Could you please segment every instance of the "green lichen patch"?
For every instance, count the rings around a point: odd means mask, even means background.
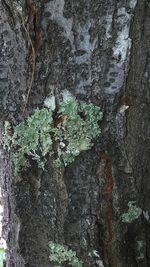
[[[3,267],[4,265],[5,256],[5,252],[4,248],[1,248],[0,246],[0,267]]]
[[[60,108],[54,117],[54,110],[46,108],[40,110],[36,109],[31,117],[28,117],[26,121],[19,123],[13,130],[14,132],[12,136],[8,136],[8,131],[10,127],[8,122],[5,127],[4,140],[6,147],[13,147],[14,153],[15,175],[18,175],[22,169],[26,168],[29,164],[28,159],[30,157],[37,162],[38,166],[43,169],[46,161],[46,156],[56,155],[53,160],[55,166],[59,167],[64,165],[65,166],[71,163],[75,160],[75,157],[79,155],[81,151],[87,150],[92,147],[94,139],[99,136],[101,131],[98,123],[102,118],[102,113],[99,107],[92,104],[86,104],[85,102],[77,101],[74,97],[69,97],[60,103]],[[52,150],[55,146],[55,151]]]
[[[34,113],[31,117],[28,117],[27,121],[23,122],[16,126],[14,130],[14,134],[12,138],[12,145],[16,148],[16,152],[14,153],[15,175],[19,174],[22,168],[28,167],[28,156],[29,156],[33,157],[31,158],[36,161],[39,167],[44,169],[45,158],[44,158],[47,154],[52,155],[53,151],[52,150],[52,142],[51,135],[53,127],[53,124],[52,113],[50,112],[45,108],[40,110],[36,109]]]
[[[134,201],[129,201],[128,205],[128,209],[127,213],[122,214],[121,219],[122,217],[122,222],[126,223],[130,223],[137,219],[141,215],[142,211],[143,210],[139,207],[137,207],[135,203],[137,202]]]
[[[66,246],[63,246],[63,245],[51,242],[49,243],[50,257],[49,255],[50,261],[51,261],[58,265],[54,267],[61,267],[59,266],[63,263],[67,263],[73,267],[82,267],[83,264],[82,261],[79,260],[76,254],[76,252],[70,249]]]
[[[10,148],[12,139],[11,128],[12,128],[10,123],[8,122],[10,121],[5,121],[4,128],[4,138],[3,136],[5,147],[6,147]]]
[[[92,104],[87,104],[83,102],[79,102],[73,99],[68,100],[70,101],[63,102],[61,103],[59,112],[64,119],[63,127],[57,127],[56,132],[56,139],[58,139],[60,149],[59,154],[58,164],[64,163],[64,165],[68,165],[69,163],[73,162],[75,157],[80,154],[81,151],[87,150],[91,148],[93,144],[92,141],[99,135],[101,131],[97,121],[100,121],[102,117],[102,113],[100,112],[100,108],[95,106]]]

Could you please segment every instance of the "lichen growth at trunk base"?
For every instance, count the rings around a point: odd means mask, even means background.
[[[75,157],[79,155],[81,151],[87,150],[91,148],[93,144],[92,141],[100,135],[101,131],[98,123],[102,118],[102,113],[99,107],[81,101],[77,101],[74,97],[65,98],[60,104],[59,110],[56,112],[50,108],[36,109],[32,116],[28,117],[26,121],[19,124],[13,128],[14,132],[12,136],[8,136],[8,132],[5,130],[4,137],[4,141],[6,146],[13,149],[13,159],[15,167],[15,175],[17,175],[24,169],[30,165],[30,159],[31,159],[37,162],[39,168],[45,169],[46,156],[51,157],[55,166],[59,167],[68,165],[74,161]],[[5,129],[6,130],[11,127],[7,121]]]
[[[50,253],[50,257],[49,257],[51,261],[58,263],[59,265],[55,266],[56,267],[60,267],[60,264],[67,262],[67,263],[73,267],[82,267],[83,262],[79,260],[77,256],[75,251],[73,251],[66,246],[63,246],[63,245],[51,242],[49,244]]]

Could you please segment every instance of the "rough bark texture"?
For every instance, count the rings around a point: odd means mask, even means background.
[[[94,103],[102,108],[104,115],[102,126],[102,135],[91,150],[83,153],[68,167],[61,173],[54,169],[49,158],[45,171],[38,170],[35,164],[17,180],[13,176],[13,168],[8,151],[4,151],[1,140],[1,180],[3,191],[3,198],[5,209],[4,234],[8,244],[7,267],[46,267],[51,266],[48,257],[48,243],[51,239],[56,242],[66,244],[73,249],[84,262],[84,267],[146,267],[150,266],[150,223],[149,219],[150,205],[150,165],[149,161],[150,153],[150,111],[149,107],[150,99],[150,5],[149,0],[62,0],[42,1],[22,0],[18,1],[2,0],[0,4],[0,30],[1,34],[0,49],[0,93],[1,139],[2,141],[3,122],[7,119],[14,125],[29,115],[35,107],[42,107],[44,99],[53,92],[58,98],[64,89],[68,90],[79,99]],[[131,224],[122,223],[121,216],[127,209],[127,203],[132,200],[136,200],[138,206],[142,208],[143,212],[142,216]],[[31,39],[34,47],[36,64],[33,83],[26,111],[22,114],[33,71],[33,52],[31,48]]]

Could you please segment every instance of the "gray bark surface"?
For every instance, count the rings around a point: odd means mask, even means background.
[[[48,245],[50,240],[67,245],[74,250],[84,263],[83,267],[150,267],[150,222],[149,218],[150,206],[150,138],[150,33],[149,29],[150,21],[150,0],[65,0],[21,1],[2,0],[0,4],[0,31],[1,35],[0,46],[0,146],[0,173],[5,211],[4,218],[4,235],[8,243],[7,267],[50,267]],[[91,150],[83,152],[76,158],[75,162],[61,172],[54,169],[49,158],[45,171],[39,170],[34,162],[32,167],[21,176],[16,179],[13,174],[13,167],[11,159],[11,153],[3,149],[2,133],[5,119],[15,125],[27,117],[37,107],[42,108],[44,99],[53,92],[59,99],[62,91],[68,89],[77,99],[93,103],[101,107],[104,115],[101,125],[102,133]],[[143,212],[139,218],[130,224],[121,222],[121,216],[127,209],[128,201],[136,200],[137,205],[141,207]],[[33,68],[33,52],[31,48],[31,39],[34,48],[35,56],[35,69],[33,82],[26,109],[23,113],[26,98],[30,85]]]

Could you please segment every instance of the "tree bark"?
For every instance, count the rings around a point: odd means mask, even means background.
[[[150,222],[149,218],[150,206],[150,165],[149,161],[150,151],[150,111],[149,107],[150,99],[150,0],[91,0],[47,0],[43,1],[23,0],[18,1],[2,0],[0,4],[0,30],[1,34],[0,51],[0,110],[1,122],[0,126],[1,138],[1,181],[5,211],[4,218],[4,235],[7,241],[7,267],[47,267],[52,265],[49,260],[48,241],[52,241],[65,244],[77,252],[78,257],[84,261],[83,267],[146,267],[150,266]],[[83,152],[76,158],[75,162],[65,169],[62,173],[54,169],[49,158],[45,171],[40,171],[34,162],[30,169],[19,178],[14,178],[11,152],[4,150],[2,138],[4,121],[8,120],[14,125],[25,119],[37,107],[42,108],[44,99],[52,93],[59,99],[62,92],[67,89],[78,99],[93,103],[101,108],[104,115],[101,125],[102,133],[90,151]],[[133,200],[143,210],[142,215],[130,224],[122,222],[121,215],[127,211],[128,202]],[[25,108],[28,93],[29,97]]]

